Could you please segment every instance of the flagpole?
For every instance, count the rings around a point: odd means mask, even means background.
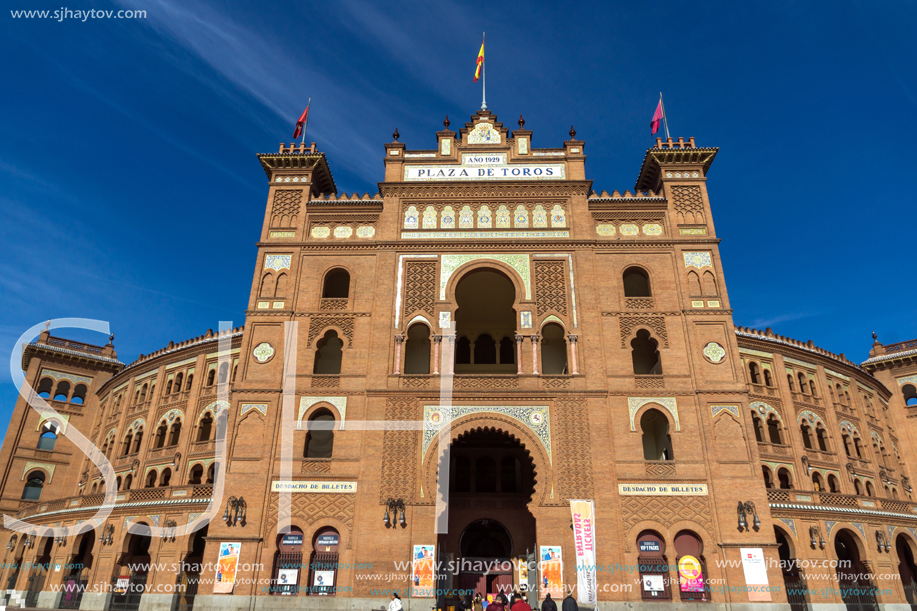
[[[484,56],[482,59],[483,80],[482,89],[482,110],[487,110],[486,99],[486,47],[485,49]],[[486,42],[486,33],[485,31],[482,40],[482,47]]]
[[[669,129],[667,123],[667,119],[664,107],[662,92],[660,92],[660,103],[662,110],[662,116],[665,128],[667,141],[670,138]]]
[[[308,123],[308,114],[307,114],[303,129],[302,139],[301,143],[304,144],[305,137]],[[307,104],[307,109],[310,109],[311,103],[311,96]]]

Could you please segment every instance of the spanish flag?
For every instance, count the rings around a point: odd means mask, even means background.
[[[483,41],[481,46],[480,51],[477,57],[477,65],[475,73],[473,82],[477,82],[480,77],[483,65],[484,59],[484,43]]]

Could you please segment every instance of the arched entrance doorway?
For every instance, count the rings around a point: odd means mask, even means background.
[[[134,533],[128,536],[125,541],[122,554],[117,563],[113,580],[113,594],[109,607],[109,611],[138,611],[146,585],[151,558],[149,551],[151,540],[149,536]]]
[[[88,584],[89,576],[93,561],[92,551],[95,543],[95,530],[81,534],[77,537],[74,547],[74,552],[70,560],[70,566],[65,569],[67,573],[63,580],[64,590],[59,605],[61,609],[79,609],[85,589]]]
[[[917,566],[915,566],[914,557],[908,541],[905,535],[899,534],[896,540],[896,550],[899,562],[898,569],[907,602],[911,605],[912,609],[917,607]]]
[[[536,540],[536,522],[528,506],[534,494],[536,477],[534,461],[523,444],[507,432],[493,428],[479,428],[462,434],[452,442],[450,450],[449,511],[448,533],[440,535],[438,543],[441,561],[451,562],[458,580],[451,576],[437,586],[443,589],[471,590],[482,595],[504,593],[507,597],[522,584],[517,583],[516,562],[534,560]]]
[[[472,373],[515,374],[517,370],[515,359],[516,314],[514,306],[516,296],[515,285],[506,275],[494,269],[486,268],[471,271],[461,278],[456,286],[455,295],[457,308],[456,315],[455,373]]]
[[[206,538],[210,524],[191,534],[188,548],[179,573],[176,579],[176,589],[173,602],[173,611],[189,611],[193,609],[200,579],[200,575],[206,543]]]
[[[774,530],[778,547],[778,551],[786,594],[792,611],[808,611],[805,580],[788,538],[782,530],[775,526]]]
[[[41,539],[39,545],[40,550],[34,561],[31,573],[28,578],[26,595],[25,600],[25,607],[29,608],[33,608],[37,607],[38,599],[46,580],[52,552],[54,540],[49,534]]]
[[[862,563],[859,548],[854,534],[847,529],[843,529],[835,536],[835,552],[839,561],[837,570],[839,586],[842,598],[848,611],[878,611],[878,606],[875,595],[875,589],[867,576],[869,572]]]

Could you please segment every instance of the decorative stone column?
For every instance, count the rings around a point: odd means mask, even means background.
[[[401,375],[401,366],[402,346],[405,339],[405,335],[395,335],[395,350],[394,371],[395,375]]]
[[[524,337],[523,335],[516,334],[515,339],[517,350],[517,375],[523,375],[523,365],[522,354],[523,356],[522,348]]]
[[[433,352],[433,374],[439,374],[441,345],[443,337],[442,335],[433,335],[433,342],[432,346]]]
[[[569,344],[571,360],[571,375],[578,375],[577,343],[578,335],[569,334],[567,337]]]
[[[539,371],[538,356],[538,345],[541,339],[538,334],[531,335],[532,348],[533,370],[533,375],[540,375]]]
[[[456,338],[454,333],[448,336],[448,347],[449,345],[448,355],[450,358],[446,359],[447,361],[445,368],[447,375],[454,375],[455,355],[455,344]]]

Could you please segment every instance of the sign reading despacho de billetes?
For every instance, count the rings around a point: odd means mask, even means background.
[[[619,484],[619,495],[652,496],[704,496],[708,495],[708,488],[706,484],[674,484],[659,483],[655,484]]]
[[[271,491],[274,492],[313,493],[356,493],[357,489],[357,482],[335,481],[273,481]]]
[[[404,170],[404,181],[456,181],[479,180],[562,180],[566,178],[564,164],[510,164],[491,165],[486,159],[481,164],[455,165],[405,165]]]

